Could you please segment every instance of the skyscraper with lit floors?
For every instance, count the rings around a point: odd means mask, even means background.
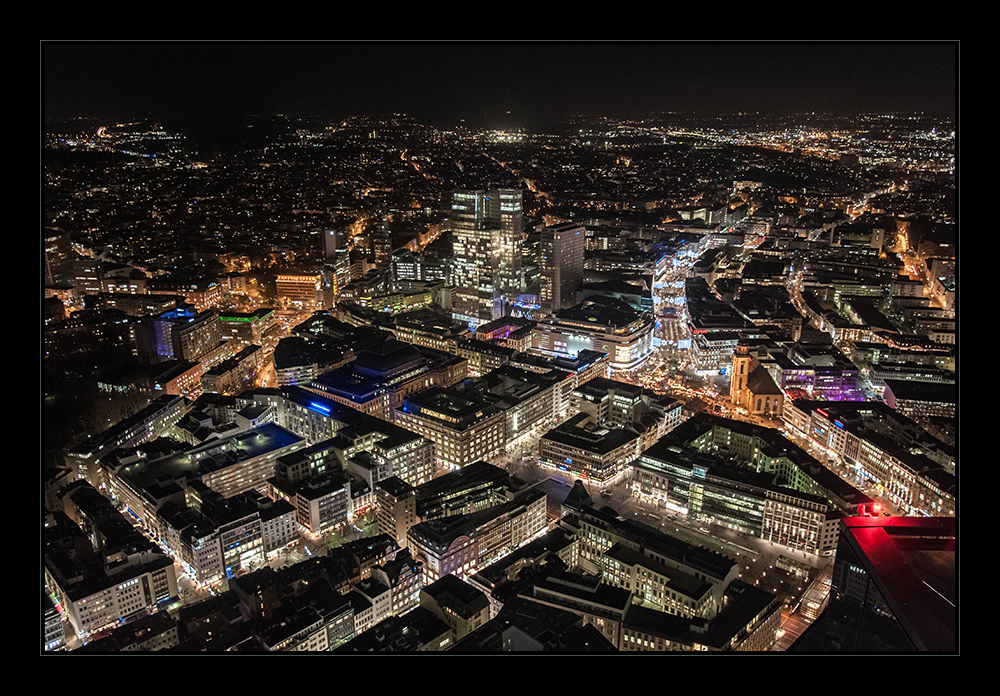
[[[586,233],[584,226],[574,223],[564,223],[556,225],[546,226],[541,232],[540,259],[540,307],[543,315],[555,313],[560,309],[576,304],[576,292],[582,284]]]
[[[455,287],[452,311],[456,319],[469,323],[471,328],[503,316],[507,305],[518,299],[521,289],[521,258],[522,190],[501,188],[485,190],[458,190],[453,192],[451,222],[454,264],[452,283]]]

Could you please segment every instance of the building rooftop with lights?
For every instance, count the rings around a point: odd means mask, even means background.
[[[115,496],[127,504],[141,517],[155,513],[155,509],[149,509],[150,498],[145,491],[174,482],[183,488],[189,481],[197,481],[227,497],[262,486],[274,473],[277,458],[307,445],[304,439],[274,423],[267,423],[253,429],[210,440],[199,446],[149,461],[140,450],[134,457],[107,462],[105,468],[109,487]]]
[[[450,353],[391,339],[361,351],[353,362],[319,376],[306,385],[307,389],[368,414],[390,421],[394,419],[394,412],[409,394],[435,385],[448,386],[468,376],[468,365],[465,359]]]
[[[595,295],[572,307],[560,310],[539,320],[532,333],[532,349],[546,354],[575,356],[586,349],[610,354],[611,369],[621,370],[635,369],[652,353],[654,321],[651,314],[637,311],[625,302],[611,297]]]
[[[854,514],[857,505],[872,503],[870,499],[829,471],[810,455],[786,439],[777,430],[708,415],[700,415],[686,421],[645,451],[632,465],[632,489],[636,495],[700,519],[791,547],[822,555],[832,554],[835,549],[837,522],[843,514]]]

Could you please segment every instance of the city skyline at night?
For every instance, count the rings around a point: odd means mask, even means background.
[[[42,652],[400,652],[605,654],[643,652],[850,654],[958,653],[959,312],[959,43],[955,42],[582,41],[41,42]]]

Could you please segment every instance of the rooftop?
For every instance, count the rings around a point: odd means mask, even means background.
[[[891,612],[919,650],[950,651],[956,648],[957,600],[956,566],[957,534],[955,518],[893,517],[852,517],[844,519],[845,531],[842,536],[866,562],[868,573],[886,601]]]
[[[170,478],[181,478],[187,476],[197,476],[214,471],[244,460],[252,459],[301,442],[302,438],[273,423],[263,425],[222,438],[213,439],[202,445],[183,452],[174,453],[151,461],[139,458],[123,466],[118,474],[129,479],[136,488],[144,488]]]

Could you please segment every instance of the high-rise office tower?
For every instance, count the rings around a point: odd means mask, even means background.
[[[576,292],[582,283],[586,232],[583,226],[573,223],[565,223],[546,227],[542,230],[539,254],[540,278],[541,282],[539,299],[543,315],[555,313],[560,309],[576,303]]]
[[[342,230],[329,230],[324,235],[324,256],[331,281],[333,296],[338,296],[342,290],[351,280],[351,256],[349,248],[349,234]]]
[[[453,306],[453,316],[473,327],[503,316],[507,305],[519,297],[521,290],[521,258],[522,192],[518,189],[491,189],[487,190],[461,190],[453,192],[451,221],[454,264],[452,283],[455,287]]]
[[[69,234],[47,230],[44,239],[44,286],[49,287],[65,286],[69,287],[73,285],[75,279],[73,257]]]
[[[391,234],[388,217],[383,216],[376,227],[371,234],[371,249],[376,263],[379,267],[388,266],[390,259],[392,250],[391,239]]]
[[[333,259],[338,249],[348,246],[348,235],[345,231],[332,229],[323,232],[324,254],[324,259],[329,260]]]

